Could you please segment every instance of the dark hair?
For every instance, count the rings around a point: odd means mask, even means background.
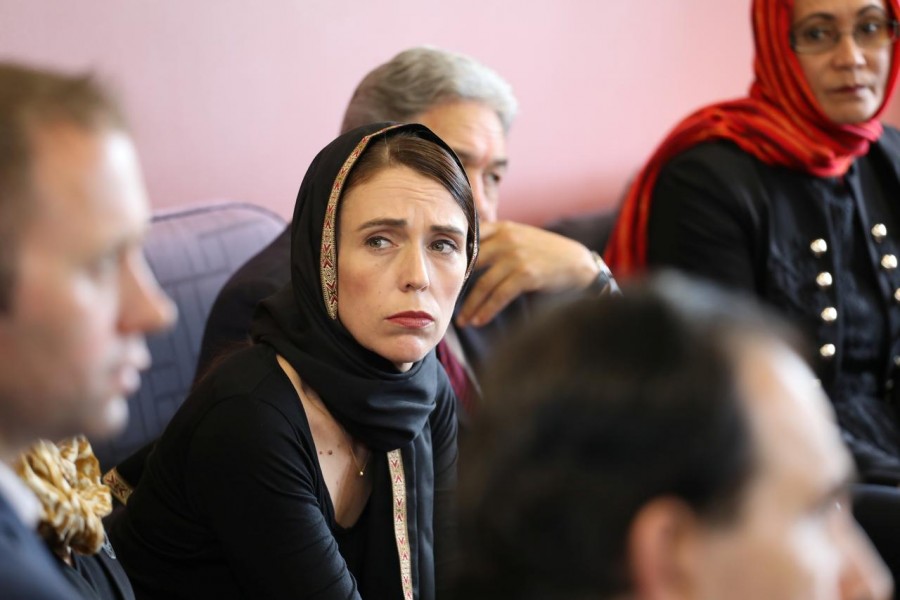
[[[31,68],[16,64],[0,62],[0,313],[9,309],[15,276],[17,237],[33,205],[29,200],[32,182],[28,179],[32,158],[32,137],[38,128],[59,123],[70,123],[92,131],[104,128],[125,129],[125,120],[115,100],[89,75],[69,76],[56,72]]]
[[[464,564],[458,582],[458,598],[578,598],[611,596],[630,589],[625,540],[638,509],[656,497],[678,497],[708,522],[728,523],[738,510],[742,490],[754,467],[753,446],[734,370],[738,343],[749,335],[787,335],[756,307],[711,288],[694,286],[671,276],[625,291],[624,296],[601,300],[585,299],[558,310],[506,342],[486,371],[483,410],[468,439],[461,461],[461,514]]]
[[[344,186],[342,194],[346,195],[352,188],[370,179],[383,170],[391,167],[405,166],[422,175],[437,182],[448,191],[466,216],[468,226],[466,247],[467,258],[471,260],[477,238],[477,219],[472,191],[464,170],[455,157],[444,147],[414,131],[404,131],[396,132],[388,131],[372,141],[354,165]],[[339,212],[342,203],[338,203]]]

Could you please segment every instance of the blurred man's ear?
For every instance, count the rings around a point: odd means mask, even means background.
[[[700,547],[700,523],[693,510],[682,501],[671,497],[662,497],[649,502],[640,509],[633,520],[628,536],[627,556],[633,591],[633,598],[641,600],[683,600],[699,597],[699,576],[702,568]]]

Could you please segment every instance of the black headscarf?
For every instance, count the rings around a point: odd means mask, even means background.
[[[291,284],[261,303],[257,309],[251,332],[255,341],[269,344],[292,365],[299,375],[320,397],[331,413],[352,436],[374,450],[387,451],[406,446],[421,431],[434,407],[439,365],[432,350],[405,373],[399,373],[394,364],[360,345],[337,319],[337,265],[336,233],[338,205],[342,198],[344,183],[357,160],[370,145],[385,137],[405,132],[433,142],[447,150],[465,172],[452,150],[424,125],[397,125],[381,123],[365,126],[341,135],[320,152],[309,167],[298,194],[291,229]],[[467,218],[470,225],[467,246],[470,273],[477,253],[477,219],[473,209]]]

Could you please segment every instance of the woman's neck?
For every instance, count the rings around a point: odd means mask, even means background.
[[[298,394],[308,422],[320,469],[332,502],[336,522],[343,527],[351,527],[359,518],[368,500],[372,487],[371,471],[369,471],[371,451],[363,444],[353,439],[336,419],[331,414],[317,392],[304,383],[294,369],[282,356],[277,355],[278,363],[291,381]]]

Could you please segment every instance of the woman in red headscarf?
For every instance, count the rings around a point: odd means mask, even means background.
[[[619,278],[654,267],[678,268],[754,294],[779,308],[817,341],[816,371],[833,401],[846,439],[850,443],[864,481],[900,484],[900,428],[895,407],[900,394],[900,344],[900,132],[878,122],[898,73],[898,0],[754,0],[752,11],[756,51],[754,83],[747,98],[705,107],[682,121],[655,152],[627,196],[605,257]]]

